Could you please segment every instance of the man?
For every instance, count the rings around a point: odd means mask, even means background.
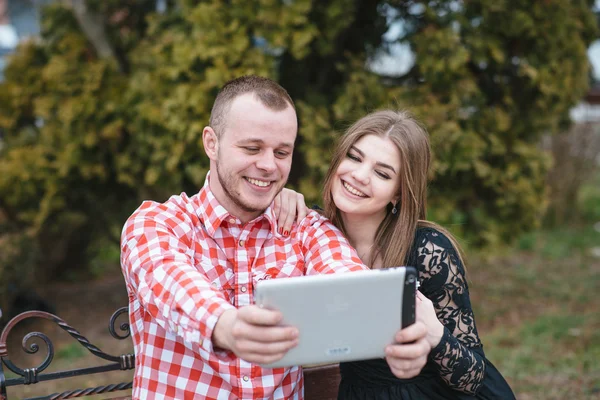
[[[127,221],[123,230],[121,262],[128,290],[131,327],[136,357],[133,399],[245,398],[303,399],[303,383],[301,367],[269,369],[255,365],[276,361],[297,344],[298,332],[294,327],[276,326],[282,317],[278,312],[261,309],[253,304],[253,287],[258,280],[311,274],[353,271],[365,268],[342,234],[317,212],[311,212],[289,232],[280,231],[271,204],[288,179],[297,131],[297,118],[293,102],[285,90],[271,80],[254,76],[246,76],[231,81],[222,88],[213,105],[210,122],[203,132],[204,149],[210,160],[210,171],[200,192],[192,197],[185,195],[173,196],[165,203],[144,202]],[[416,375],[424,365],[430,348],[424,338],[426,331],[423,324],[418,323],[400,332],[402,341],[415,343],[390,346],[387,359],[408,377]]]

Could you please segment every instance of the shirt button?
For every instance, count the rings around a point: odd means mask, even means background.
[[[241,292],[245,293],[247,290],[246,286],[242,286],[240,290],[241,290]]]
[[[246,382],[250,381],[249,380],[249,377],[247,376],[243,376],[243,380]]]
[[[239,246],[242,247],[244,247],[245,242],[243,241],[245,240],[240,240],[239,242]]]
[[[233,218],[230,218],[229,221],[229,223],[233,224],[237,221]]]

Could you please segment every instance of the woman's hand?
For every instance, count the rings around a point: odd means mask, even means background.
[[[440,342],[444,332],[444,326],[438,319],[432,302],[419,291],[417,291],[416,308],[416,313],[417,321],[423,322],[427,328],[427,333],[426,338],[432,348],[435,348]]]
[[[418,375],[426,364],[428,355],[431,349],[430,345],[426,338],[427,334],[427,327],[420,321],[416,321],[415,323],[397,332],[395,336],[395,342],[385,348],[385,358],[392,372],[397,378],[406,379],[414,377]]]
[[[291,230],[295,216],[298,223],[304,218],[305,218],[308,212],[303,195],[290,189],[285,188],[275,197],[274,204],[274,211],[277,218],[277,223],[279,227],[279,233],[287,236]]]

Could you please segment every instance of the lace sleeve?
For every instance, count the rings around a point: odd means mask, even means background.
[[[432,301],[438,318],[445,325],[445,332],[438,346],[431,351],[430,356],[438,368],[440,375],[449,386],[456,390],[471,394],[476,393],[483,383],[485,372],[485,358],[477,332],[473,313],[470,302],[464,267],[457,255],[456,250],[447,237],[434,229],[423,229],[417,239],[416,248],[422,293]]]

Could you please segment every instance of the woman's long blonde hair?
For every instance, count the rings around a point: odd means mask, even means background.
[[[432,222],[426,220],[427,183],[431,157],[429,139],[426,129],[407,111],[382,110],[367,115],[353,124],[341,138],[333,155],[331,163],[325,179],[323,191],[324,213],[344,234],[348,236],[339,210],[334,203],[332,195],[332,187],[337,169],[355,143],[366,135],[374,135],[391,140],[396,146],[400,155],[400,182],[398,193],[397,214],[390,212],[394,206],[390,203],[385,217],[377,229],[374,241],[375,245],[368,259],[363,261],[368,265],[372,266],[376,259],[381,256],[383,268],[405,265],[415,237],[417,227],[432,227],[444,233],[455,246],[460,257],[460,249],[456,241],[449,232]]]

